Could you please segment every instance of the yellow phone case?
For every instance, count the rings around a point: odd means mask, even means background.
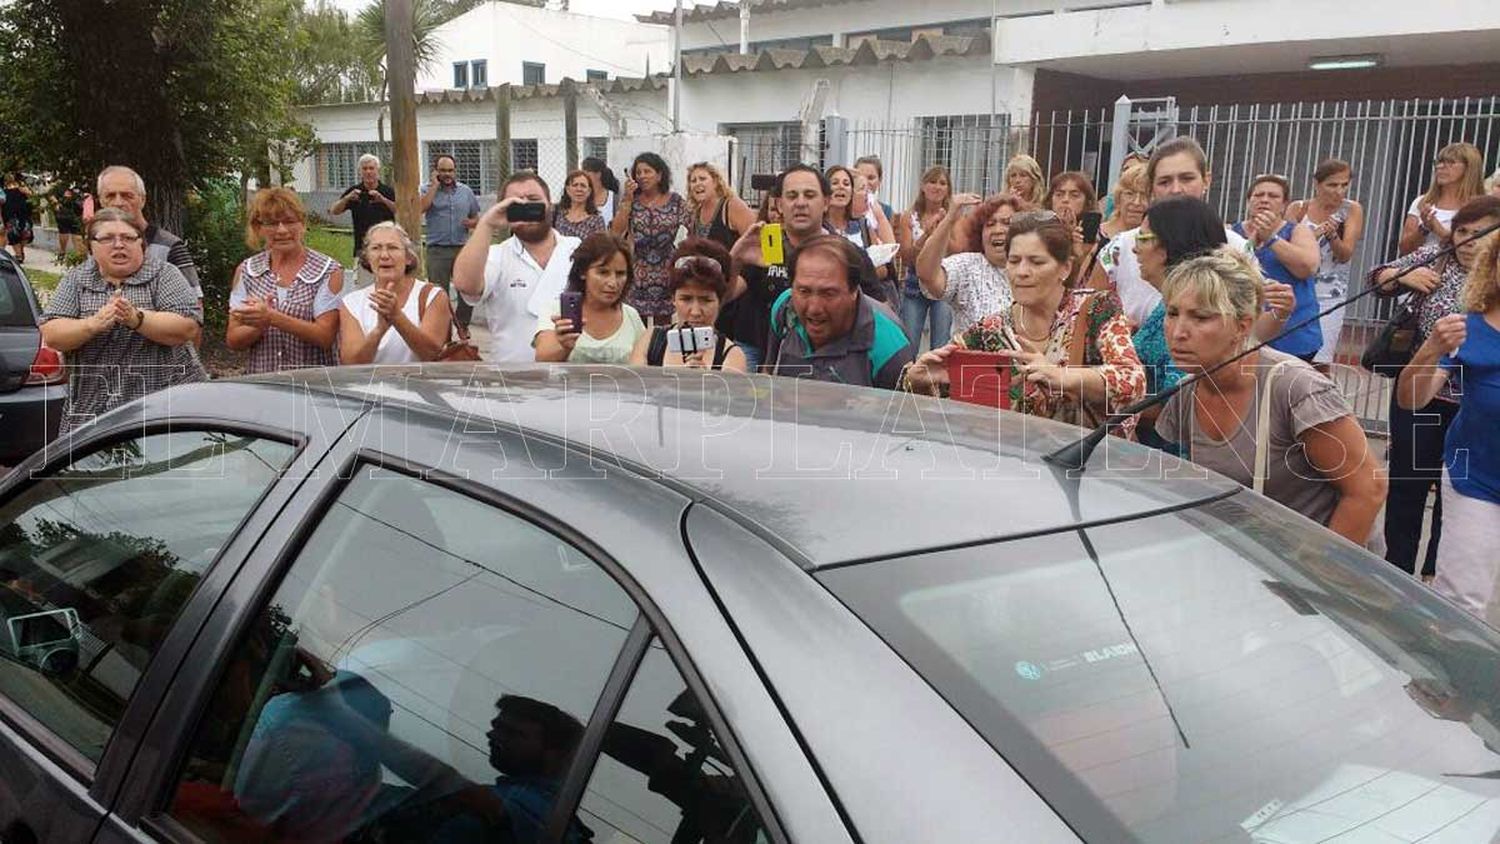
[[[760,244],[763,261],[767,266],[783,264],[785,261],[782,224],[777,223],[768,223],[760,229]]]

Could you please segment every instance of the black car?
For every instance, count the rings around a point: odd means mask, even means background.
[[[446,365],[314,371],[172,389],[119,409],[81,428],[72,453],[31,457],[0,489],[0,839],[26,841],[624,842],[1489,841],[1500,828],[1500,636],[1362,549],[1232,482],[1112,439],[1078,478],[1056,473],[1038,458],[1079,435],[1069,426],[939,400],[792,380],[585,367],[515,370]]]
[[[0,467],[14,465],[53,439],[57,433],[67,393],[67,377],[61,354],[42,343],[39,325],[40,310],[33,290],[22,269],[7,252],[0,248]]]

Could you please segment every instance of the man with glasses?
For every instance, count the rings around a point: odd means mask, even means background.
[[[186,242],[175,234],[147,221],[143,213],[147,194],[144,179],[130,167],[114,164],[101,171],[97,177],[96,194],[101,207],[117,208],[131,216],[144,230],[145,253],[147,259],[158,258],[178,268],[186,279],[198,301],[198,321],[201,326],[203,313],[203,295],[194,260]],[[201,332],[195,342],[201,345]]]
[[[448,288],[456,306],[456,321],[460,332],[467,331],[473,308],[451,289],[454,261],[468,239],[469,232],[476,226],[481,210],[474,191],[456,178],[456,160],[450,155],[441,155],[437,159],[430,183],[422,188],[420,209],[424,215],[425,247],[425,261],[428,281]]]

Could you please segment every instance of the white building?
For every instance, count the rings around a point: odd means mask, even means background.
[[[997,189],[1004,158],[1020,148],[1034,151],[1052,171],[1079,167],[1101,177],[1108,170],[1111,106],[1118,97],[1171,97],[1193,132],[1239,131],[1266,121],[1227,109],[1237,104],[1329,103],[1331,118],[1301,119],[1320,138],[1381,114],[1350,111],[1348,104],[1439,97],[1486,97],[1500,94],[1500,3],[1490,0],[1368,0],[1357,8],[1330,0],[748,0],[690,7],[684,15],[680,124],[688,132],[736,136],[733,180],[744,189],[752,173],[773,171],[797,159],[823,163],[878,152],[888,165],[886,196],[899,204],[912,196],[920,169],[933,162],[948,164],[960,189]],[[564,75],[584,81],[590,70],[646,69],[668,71],[670,11],[641,17],[633,24],[490,2],[450,24],[444,58],[418,87],[470,87],[466,93],[427,94],[420,101],[418,119],[425,157],[456,143],[465,177],[487,190],[485,144],[495,138],[493,98],[474,92],[476,60],[488,84],[529,82],[523,62],[546,64],[545,85],[516,87],[512,134],[514,166],[538,165],[551,179],[561,176],[562,107],[555,85]],[[670,129],[674,96],[663,78],[646,83],[612,73],[599,98],[579,97],[579,131],[583,155],[606,153],[616,169],[627,163],[621,154]],[[312,108],[307,114],[328,146],[298,173],[299,184],[330,188],[352,172],[353,155],[376,140],[377,111],[371,104]],[[1402,153],[1416,162],[1453,131],[1433,118],[1401,135]],[[1288,154],[1280,141],[1257,131],[1242,159],[1274,168]],[[1476,138],[1492,156],[1500,152],[1500,124],[1492,137]],[[606,122],[600,110],[626,117],[626,127]],[[1319,141],[1329,154],[1363,154]],[[1462,105],[1475,120],[1495,117],[1489,112]],[[1450,106],[1437,104],[1422,114],[1431,119]],[[1391,156],[1369,142],[1371,159]]]

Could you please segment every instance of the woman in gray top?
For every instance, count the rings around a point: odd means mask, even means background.
[[[42,339],[47,345],[68,355],[72,373],[67,406],[59,430],[59,436],[113,408],[172,385],[207,380],[193,345],[201,320],[197,297],[178,268],[159,259],[146,259],[142,228],[132,215],[108,207],[97,212],[85,231],[92,259],[70,271],[59,284],[43,314]]]
[[[1262,490],[1268,497],[1318,522],[1355,543],[1367,544],[1387,490],[1362,430],[1336,386],[1308,364],[1267,347],[1184,388],[1167,403],[1155,427],[1164,439],[1181,444],[1182,454],[1195,463]],[[1242,352],[1251,340],[1253,325],[1263,306],[1262,276],[1242,253],[1222,247],[1214,253],[1182,262],[1169,274],[1162,292],[1167,305],[1165,330],[1172,359],[1187,375],[1201,375]],[[1263,463],[1257,460],[1257,431],[1264,425],[1266,449]]]

